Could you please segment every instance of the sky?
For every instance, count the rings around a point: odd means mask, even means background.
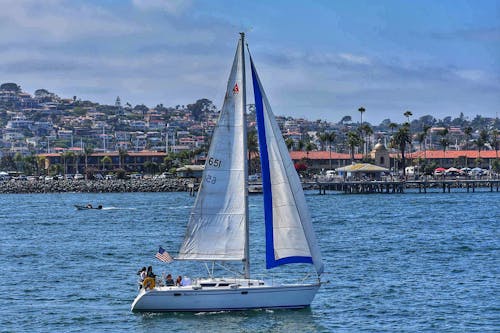
[[[355,121],[360,119],[359,107],[364,106],[363,120],[376,124],[387,118],[394,122],[405,122],[404,111],[411,111],[415,119],[428,114],[440,119],[449,116],[456,118],[462,113],[471,119],[478,114],[488,117],[498,117],[500,105],[500,0],[421,0],[417,1],[403,0],[314,0],[87,0],[0,0],[0,83],[15,82],[32,95],[36,89],[44,88],[62,97],[73,97],[113,105],[118,95],[123,103],[172,106],[190,104],[201,98],[207,98],[220,108],[240,31],[244,32],[263,85],[275,114],[336,122],[348,115]]]

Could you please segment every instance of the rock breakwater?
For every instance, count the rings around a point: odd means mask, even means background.
[[[59,180],[45,181],[41,180],[31,181],[4,181],[0,182],[0,193],[52,193],[75,192],[100,193],[123,192],[173,192],[190,191],[189,185],[194,183],[194,179],[183,179],[171,178],[161,179],[156,179],[106,180]]]

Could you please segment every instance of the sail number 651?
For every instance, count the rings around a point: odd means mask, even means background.
[[[211,166],[218,168],[222,167],[221,166],[222,161],[218,159],[212,158],[214,157],[210,157],[208,160],[208,164]]]

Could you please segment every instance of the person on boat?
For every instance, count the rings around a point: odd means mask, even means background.
[[[181,286],[182,284],[182,276],[179,275],[176,280],[175,285],[177,286]]]
[[[182,286],[190,286],[191,284],[191,279],[189,277],[185,276],[184,277],[181,282]]]
[[[101,205],[100,205],[96,208],[101,209],[104,207]]]
[[[155,278],[157,276],[153,273],[152,268],[152,266],[148,266],[146,276],[147,274],[147,277]]]
[[[90,209],[92,209],[93,208],[91,204],[89,202],[86,207]]]
[[[139,285],[139,289],[141,289],[145,278],[147,277],[146,268],[147,267],[143,267],[142,269],[137,272],[137,275],[139,275],[139,282],[138,280]]]
[[[173,279],[171,274],[168,274],[166,277],[165,282],[166,286],[174,286],[175,284],[174,280]]]

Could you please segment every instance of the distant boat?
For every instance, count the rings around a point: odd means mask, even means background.
[[[91,205],[73,205],[75,206],[77,210],[87,210],[94,209],[99,210],[103,208],[102,205],[96,206],[98,207],[94,207]]]
[[[305,263],[314,265],[315,281],[305,282],[308,275],[296,279],[297,283],[283,284],[273,280],[250,279],[249,247],[247,142],[244,34],[241,34],[229,79],[223,107],[213,135],[196,201],[191,213],[184,240],[176,259],[211,262],[211,269],[207,263],[208,277],[193,280],[188,286],[144,286],[131,305],[131,310],[144,312],[240,310],[270,308],[303,308],[309,306],[322,283],[320,277],[323,272],[323,265],[300,181],[254,66],[250,56],[259,139],[266,235],[266,268],[295,263]],[[243,271],[240,276],[225,278],[214,277],[214,267],[216,263],[226,268],[223,264],[234,260],[243,264]]]
[[[263,192],[263,187],[261,183],[249,183],[248,186],[248,193],[251,194],[262,194]]]

